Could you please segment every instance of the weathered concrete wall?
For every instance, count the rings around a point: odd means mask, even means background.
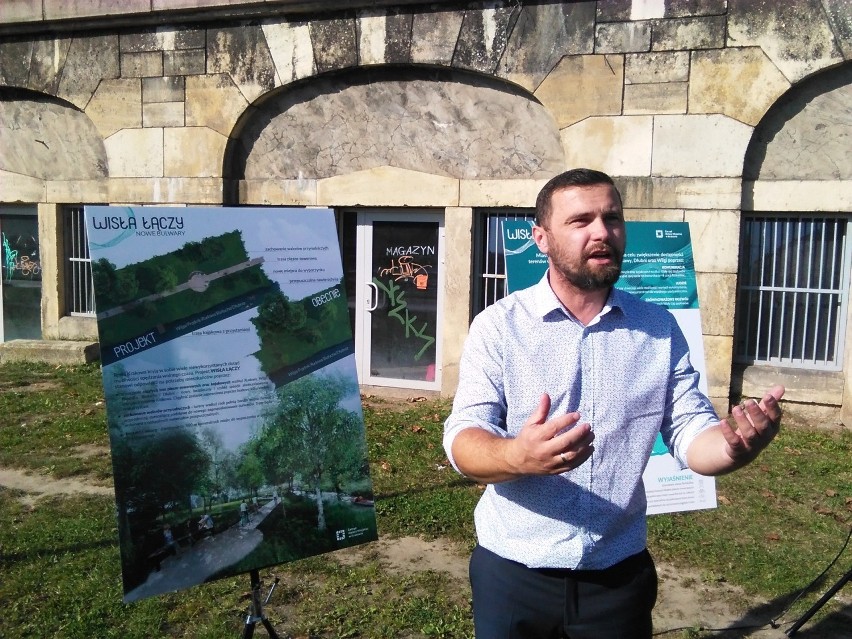
[[[311,4],[278,0],[260,4],[202,0],[122,3],[123,16],[113,3],[68,0],[13,0],[4,4],[4,21],[25,26],[30,35],[0,35],[0,87],[26,88],[56,98],[84,150],[82,168],[64,164],[47,171],[36,153],[45,125],[15,120],[24,127],[14,147],[15,160],[7,160],[0,175],[0,197],[5,201],[46,202],[231,203],[440,207],[459,213],[481,207],[529,207],[544,179],[564,168],[583,164],[615,175],[633,219],[684,219],[692,226],[711,392],[719,409],[726,409],[730,381],[740,213],[783,185],[789,202],[799,186],[833,184],[820,210],[852,210],[848,160],[849,66],[841,66],[852,54],[852,29],[845,0],[796,0],[782,3],[746,0],[559,2],[438,2],[428,6],[403,3],[326,4],[322,14]],[[798,106],[791,100],[781,136],[754,139],[755,128],[795,88],[827,69],[823,82],[837,85]],[[455,347],[446,350],[444,388],[452,393]],[[446,332],[463,336],[466,318],[447,316]],[[450,279],[469,279],[469,267],[459,258]],[[458,216],[451,227],[462,234],[467,222]],[[748,150],[763,143],[763,155]],[[0,122],[11,122],[6,106]]]
[[[551,116],[539,103],[514,90],[457,72],[446,74],[371,70],[364,74],[321,79],[267,99],[253,111],[250,121],[242,132],[235,154],[236,175],[249,180],[270,179],[320,179],[387,166],[464,179],[550,178],[565,165],[558,132]]]
[[[103,141],[90,119],[75,109],[40,95],[13,91],[8,100],[0,100],[0,137],[3,151],[0,155],[0,171],[45,180],[89,180],[107,176],[107,158]]]

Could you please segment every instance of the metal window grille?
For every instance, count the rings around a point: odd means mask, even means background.
[[[516,210],[485,211],[475,218],[474,238],[474,271],[477,275],[474,280],[472,288],[472,313],[475,315],[506,295],[506,283],[502,224],[502,220],[533,220],[535,213],[534,209],[514,209]]]
[[[95,302],[91,263],[88,246],[83,206],[67,206],[64,210],[65,268],[65,301],[68,314],[72,316],[95,316]]]
[[[848,240],[849,216],[835,215],[816,216],[799,214],[753,214],[744,217],[742,225],[735,350],[735,360],[742,363],[837,371],[842,370],[844,341],[850,280],[850,244]]]

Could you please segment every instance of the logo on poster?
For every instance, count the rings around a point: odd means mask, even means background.
[[[533,238],[532,234],[530,229],[526,228],[520,228],[507,231],[507,239],[512,240],[532,240]]]
[[[107,216],[102,217],[92,216],[92,222],[93,228],[99,230],[135,230],[137,227],[137,220],[135,217]]]

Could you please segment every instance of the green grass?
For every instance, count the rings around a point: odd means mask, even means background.
[[[849,462],[852,445],[852,434],[849,430],[834,433],[787,428],[782,432],[756,463],[736,473],[717,479],[718,509],[649,518],[655,556],[670,561],[685,561],[684,550],[690,546],[696,549],[708,571],[741,585],[748,593],[780,598],[802,586],[802,568],[808,568],[817,576],[816,568],[826,563],[839,549],[852,522],[852,466]]]
[[[111,479],[111,463],[107,451],[109,437],[105,425],[105,410],[100,371],[98,366],[63,367],[26,363],[7,363],[0,370],[0,466],[44,472],[56,478],[83,475],[104,479]]]
[[[248,575],[222,579],[175,593],[123,605],[114,501],[106,496],[60,496],[24,502],[15,490],[0,487],[0,637],[110,638],[115,637],[219,638],[239,636],[247,608]],[[852,433],[789,425],[787,418],[778,440],[754,465],[718,480],[719,508],[712,510],[651,517],[649,544],[654,556],[710,583],[723,582],[743,588],[747,596],[738,602],[744,611],[758,598],[769,600],[761,619],[771,619],[836,555],[852,524]],[[267,585],[274,573],[282,579],[266,610],[277,631],[301,638],[460,638],[472,636],[468,587],[442,572],[388,569],[373,544],[359,548],[356,561],[341,561],[350,551],[318,556],[260,572]],[[447,401],[371,400],[365,404],[365,419],[380,538],[408,535],[453,540],[464,550],[473,544],[472,510],[482,490],[451,470],[441,445],[442,422],[450,408]],[[0,365],[0,466],[60,477],[109,480],[111,472],[100,372],[96,366],[68,367],[27,364]],[[793,621],[849,568],[850,548],[836,566],[784,618]],[[840,602],[830,601],[811,622],[828,630],[824,636],[841,637]],[[716,637],[693,629],[666,637]]]

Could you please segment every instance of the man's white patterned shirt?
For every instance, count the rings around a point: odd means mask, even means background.
[[[658,431],[675,459],[686,468],[686,450],[696,435],[719,420],[710,402],[698,389],[698,374],[691,366],[687,343],[673,316],[667,310],[614,288],[600,314],[585,327],[565,310],[553,292],[545,276],[537,285],[505,297],[479,314],[472,322],[460,366],[460,378],[451,416],[445,422],[444,446],[453,465],[452,442],[459,431],[476,426],[502,437],[514,437],[538,405],[542,393],[551,395],[551,416],[577,411],[595,432],[594,453],[584,464],[562,475],[524,478],[488,485],[476,508],[475,521],[479,544],[501,556],[532,567],[603,569],[646,548],[646,501],[642,476]]]

